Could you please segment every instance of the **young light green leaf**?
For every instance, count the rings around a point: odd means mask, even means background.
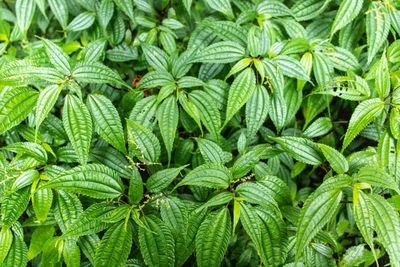
[[[384,104],[382,100],[378,98],[369,99],[362,102],[356,107],[350,119],[349,125],[343,142],[342,150],[344,150],[360,132],[362,130],[378,116],[384,107]]]
[[[115,171],[103,165],[97,164],[88,164],[90,165],[79,166],[66,171],[60,175],[52,179],[40,188],[51,188],[58,189],[73,193],[77,193],[100,199],[117,197],[122,193],[124,188],[121,180]]]
[[[92,122],[90,114],[86,106],[75,96],[68,94],[65,98],[62,117],[63,117],[63,124],[69,139],[76,153],[81,164],[86,164],[89,153],[90,146],[92,137]]]
[[[196,236],[196,259],[198,267],[215,266],[219,266],[226,252],[230,238],[232,230],[232,224],[229,212],[226,207],[217,211],[210,213],[200,226]]]
[[[121,152],[127,155],[127,151],[125,145],[125,140],[121,120],[119,116],[118,112],[110,100],[106,97],[102,95],[96,94],[90,94],[87,99],[87,104],[90,111],[93,119],[96,132],[105,140]]]

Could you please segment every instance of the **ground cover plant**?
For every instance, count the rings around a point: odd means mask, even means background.
[[[400,70],[400,2],[388,0],[315,0],[293,1],[262,0],[2,0],[0,8],[0,267],[25,266],[207,266],[400,266]]]

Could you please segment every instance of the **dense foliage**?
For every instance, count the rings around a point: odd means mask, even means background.
[[[400,39],[400,3],[392,0],[304,0],[300,1],[250,0],[4,0],[0,5],[0,226],[0,266],[160,266],[339,266],[400,265]]]

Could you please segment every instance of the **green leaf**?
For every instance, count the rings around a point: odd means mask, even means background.
[[[50,61],[55,68],[60,71],[64,74],[69,75],[71,72],[71,67],[69,61],[70,60],[67,54],[57,45],[53,42],[49,40],[45,39],[42,39],[43,44],[46,50],[46,52],[50,60]]]
[[[30,88],[26,87],[14,87],[16,88],[2,89],[4,93],[0,99],[0,134],[2,134],[6,131],[19,124],[25,119],[35,106],[38,95],[36,91]]]
[[[372,211],[366,198],[367,197],[361,190],[357,189],[358,191],[358,196],[357,203],[353,203],[354,218],[358,228],[362,235],[365,240],[370,247],[370,248],[374,249],[373,241],[374,229],[374,219]]]
[[[269,1],[264,1],[260,3],[257,7],[257,10],[258,14],[263,14],[270,15],[275,17],[284,16],[290,16],[291,14],[291,10],[284,4],[278,1],[272,0]]]
[[[63,29],[66,29],[68,22],[68,6],[66,0],[48,0],[48,3],[55,17],[58,21]]]
[[[160,156],[161,150],[160,144],[156,136],[147,128],[139,124],[134,121],[127,119],[128,135],[130,139],[129,141],[133,146],[134,151],[137,158],[141,161],[147,164],[153,164],[158,162]]]
[[[155,71],[168,71],[169,67],[168,68],[169,63],[168,62],[169,58],[167,54],[164,51],[157,47],[152,45],[144,44],[142,46],[145,57],[148,63],[153,67]]]
[[[223,129],[231,119],[250,98],[253,94],[256,89],[256,78],[254,72],[251,68],[247,68],[247,69],[243,71],[237,76],[233,82],[229,91],[225,121],[222,127]]]
[[[232,230],[232,224],[229,212],[226,207],[217,211],[210,213],[200,226],[196,236],[196,259],[198,267],[211,266],[219,266],[221,263],[226,252],[230,238]]]
[[[229,17],[234,17],[231,5],[229,0],[207,0],[208,5],[213,9],[224,14]]]
[[[338,189],[334,189],[325,192],[319,193],[316,192],[309,197],[306,201],[302,209],[298,222],[298,226],[296,236],[296,260],[300,257],[303,252],[305,248],[315,236],[325,225],[331,218],[335,213],[339,205],[342,198],[342,192]]]
[[[201,119],[200,112],[194,104],[190,101],[189,100],[186,95],[182,93],[183,94],[179,94],[179,102],[181,106],[184,110],[196,123],[200,129],[200,130],[203,135],[203,130],[201,124]]]
[[[340,152],[333,148],[327,145],[323,144],[317,144],[320,149],[334,171],[340,174],[347,172],[349,168],[349,165],[347,160]]]
[[[296,1],[294,5],[291,7],[291,11],[296,19],[296,20],[300,21],[304,21],[312,19],[316,17],[323,12],[330,2],[330,0],[320,1],[322,0],[307,0],[303,1]]]
[[[279,56],[273,59],[279,69],[281,70],[284,75],[294,78],[307,81],[309,80],[309,76],[304,68],[299,61],[292,58],[288,56],[282,55]]]
[[[62,233],[64,233],[70,230],[70,226],[75,227],[75,223],[77,222],[79,216],[82,214],[83,210],[82,205],[80,201],[76,195],[59,190],[58,189],[57,194],[57,201],[55,201],[54,214],[55,219]]]
[[[390,189],[395,191],[398,193],[400,193],[399,187],[395,180],[392,176],[388,174],[384,171],[377,168],[373,167],[366,166],[366,167],[361,168],[355,176],[360,182],[367,183],[371,185],[372,186],[380,187]]]
[[[266,89],[262,86],[257,86],[255,91],[246,104],[246,120],[247,136],[249,139],[256,135],[258,131],[263,124],[267,117],[270,109],[269,102],[269,95]]]
[[[197,209],[196,208],[196,212],[198,212],[208,207],[211,207],[218,206],[226,204],[232,200],[233,200],[233,196],[231,192],[224,191],[214,196],[210,199],[204,204]]]
[[[116,207],[109,204],[101,203],[96,203],[87,208],[83,213],[79,213],[79,217],[74,214],[72,215],[76,216],[69,226],[63,235],[63,237],[78,237],[80,236],[94,234],[103,230],[110,226],[110,223],[101,220],[108,217],[116,210]]]
[[[278,210],[278,204],[275,200],[271,195],[266,193],[267,192],[271,192],[269,191],[267,186],[261,183],[257,183],[245,182],[237,186],[236,191],[238,192],[239,196],[245,199],[248,203],[260,205],[272,210]],[[267,189],[267,191],[264,190]]]
[[[82,52],[82,57],[84,58],[84,62],[87,63],[93,63],[98,61],[101,57],[105,48],[107,42],[104,40],[100,39],[90,43],[86,46]]]
[[[377,233],[378,237],[389,256],[391,263],[395,266],[399,266],[400,260],[400,237],[399,233],[400,229],[400,224],[398,214],[388,202],[384,198],[379,195],[372,194],[370,195],[365,195],[367,201],[372,212],[375,223],[374,227]]]
[[[349,125],[343,142],[342,150],[344,150],[361,131],[378,116],[384,107],[384,104],[381,99],[377,98],[369,99],[362,102],[356,107],[350,119]]]
[[[281,217],[267,209],[259,207],[254,207],[244,202],[240,202],[241,213],[240,214],[240,220],[246,232],[253,242],[264,265],[273,266],[280,266],[283,264],[286,253],[287,242],[286,239],[286,226]]]
[[[38,227],[33,231],[32,236],[30,242],[29,249],[27,255],[29,260],[33,259],[35,257],[40,254],[43,250],[44,245],[46,241],[50,239],[54,236],[55,230],[54,226],[40,226],[42,227]]]
[[[157,118],[160,130],[168,155],[168,162],[170,162],[173,145],[178,125],[179,119],[179,113],[178,106],[176,100],[174,96],[169,96],[158,106],[157,111]]]
[[[158,218],[153,215],[142,217],[142,221],[151,232],[146,229],[142,227],[139,228],[139,238],[140,250],[144,260],[147,265],[151,267],[173,267],[175,262],[175,245],[173,237],[171,231],[165,223]]]
[[[197,54],[193,60],[194,62],[213,63],[220,63],[218,64],[234,62],[239,60],[244,57],[245,53],[245,49],[241,46],[236,43],[229,41],[223,41],[211,45],[203,49]]]
[[[383,53],[378,67],[376,70],[375,85],[377,91],[379,96],[382,98],[386,98],[389,94],[391,85],[390,77],[389,68],[386,56],[386,53]]]
[[[389,32],[390,26],[390,19],[388,15],[386,8],[380,3],[375,1],[370,4],[369,9],[366,14],[366,30],[368,49],[368,63],[370,63],[373,59],[383,44],[383,43],[387,38]]]
[[[25,187],[26,186],[30,185],[39,178],[39,172],[35,170],[27,170],[19,175],[14,182],[12,186],[11,191],[16,191]]]
[[[311,140],[305,138],[297,137],[286,136],[282,137],[268,137],[278,143],[285,151],[289,153],[292,157],[301,162],[313,165],[318,165],[322,163],[323,159],[318,146],[314,144]]]
[[[189,165],[184,165],[184,166],[176,168],[169,168],[162,170],[159,171],[150,176],[146,183],[146,188],[151,192],[159,192],[169,186],[172,182],[179,174],[182,170],[188,166]]]
[[[81,13],[72,20],[68,25],[66,29],[66,30],[71,31],[81,31],[86,29],[92,26],[95,20],[95,13],[94,13],[91,11],[86,11]]]
[[[42,186],[42,188],[51,188],[58,189],[73,193],[77,193],[100,199],[107,198],[114,198],[120,196],[124,190],[122,182],[116,172],[105,166],[97,164],[88,164],[90,165],[79,166],[66,171],[60,175],[52,179],[47,183]]]
[[[105,140],[121,152],[127,154],[125,143],[124,134],[120,117],[117,110],[112,103],[108,98],[102,95],[96,94],[90,94],[87,99],[87,104],[90,111],[93,119],[96,132]]]
[[[25,211],[29,203],[30,197],[30,190],[29,186],[19,190],[11,193],[7,195],[2,199],[1,214],[2,229],[9,229],[19,218]]]
[[[332,123],[330,119],[326,117],[321,117],[316,120],[310,125],[307,128],[303,133],[303,135],[309,138],[313,138],[317,137],[322,136],[328,133],[333,127]]]
[[[17,0],[15,6],[16,17],[18,26],[21,32],[26,35],[26,33],[28,29],[31,24],[33,17],[34,16],[36,7],[35,0]]]
[[[3,263],[3,267],[28,266],[28,259],[27,254],[28,250],[22,235],[16,234],[15,234],[13,242],[8,254],[7,257]]]
[[[210,97],[210,95],[203,91],[199,90],[194,90],[189,95],[189,99],[196,107],[199,110],[200,114],[201,121],[205,127],[215,138],[219,139],[219,131],[221,124],[221,116],[216,103],[214,99]]]
[[[138,85],[137,89],[148,88],[152,88],[160,86],[163,86],[169,83],[174,81],[174,79],[170,73],[165,71],[152,71],[147,73],[146,73],[140,81],[139,85]]]
[[[313,68],[313,72],[318,85],[323,86],[329,83],[333,76],[333,69],[326,55],[320,52],[315,52],[313,55],[313,60],[312,64]]]
[[[13,240],[13,234],[10,229],[2,228],[0,232],[0,264],[2,264],[8,253],[11,247]]]
[[[99,23],[104,30],[106,29],[108,25],[111,20],[114,13],[114,5],[113,0],[102,0],[98,9],[97,16]]]
[[[115,3],[120,10],[126,14],[131,21],[134,21],[135,18],[134,13],[133,2],[128,0],[114,0]]]
[[[228,187],[232,177],[228,169],[224,166],[220,164],[212,163],[207,163],[197,167],[187,174],[181,182],[179,182],[175,188],[185,185],[193,185],[212,188],[226,188]]]
[[[341,3],[332,26],[331,32],[331,36],[337,31],[345,26],[357,17],[363,5],[363,0],[345,0],[341,2]]]
[[[86,164],[87,162],[92,136],[92,122],[91,117],[89,111],[83,102],[75,96],[68,94],[65,99],[62,115],[63,120],[63,124],[69,139],[76,153],[81,164]]]
[[[56,102],[61,91],[62,87],[57,85],[50,85],[41,91],[38,98],[36,106],[35,122],[36,128],[36,134],[35,132],[36,135],[38,131],[41,124],[54,106]]]
[[[32,199],[32,204],[36,217],[39,222],[45,222],[47,218],[53,202],[53,193],[51,189],[39,189],[33,194]]]
[[[224,164],[228,162],[232,159],[232,154],[228,152],[221,150],[223,149],[214,142],[206,139],[200,138],[198,138],[197,141],[200,151],[201,154],[206,162]]]
[[[335,48],[326,51],[325,54],[329,56],[330,64],[335,68],[342,71],[348,71],[349,69],[355,72],[359,72],[361,68],[359,63],[356,57],[350,52],[346,49],[339,47],[333,47]]]
[[[103,237],[96,251],[94,266],[103,266],[112,267],[123,266],[127,260],[132,246],[132,229],[130,225],[125,225],[124,221],[115,224],[110,228],[106,232]]]
[[[47,153],[45,149],[41,146],[39,144],[27,142],[17,142],[12,144],[5,146],[1,148],[0,149],[4,150],[8,150],[18,154],[21,155],[26,155],[31,157],[43,163],[47,162]]]
[[[90,64],[78,64],[74,69],[72,73],[73,78],[80,82],[87,83],[109,83],[123,86],[128,87],[122,80],[119,75],[112,70],[106,66],[100,63],[92,63]]]

